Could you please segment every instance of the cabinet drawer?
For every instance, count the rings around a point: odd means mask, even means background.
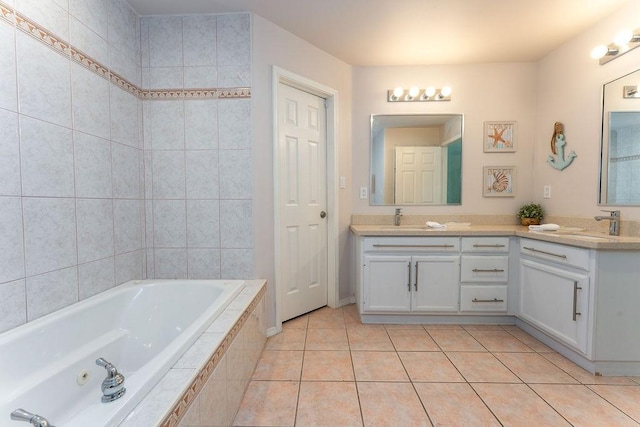
[[[473,256],[465,255],[461,257],[461,282],[508,282],[508,256],[502,256],[498,255],[494,256],[484,255]]]
[[[434,252],[457,253],[460,249],[460,238],[456,237],[378,237],[376,238],[365,238],[363,248],[365,252],[385,252],[383,253],[398,252],[423,253]]]
[[[590,250],[559,244],[527,239],[520,239],[520,253],[529,257],[551,261],[564,265],[570,266],[588,271],[590,270]]]
[[[464,237],[462,240],[462,252],[503,252],[508,253],[509,249],[509,237]]]
[[[507,286],[465,285],[461,286],[460,303],[461,311],[490,311],[494,312],[503,311],[507,311]]]

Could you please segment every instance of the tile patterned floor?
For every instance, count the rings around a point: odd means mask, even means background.
[[[403,426],[640,426],[640,377],[599,377],[593,376],[515,326],[477,325],[364,325],[359,322],[355,306],[351,305],[340,309],[323,308],[285,323],[281,334],[269,338],[234,422],[234,426]]]

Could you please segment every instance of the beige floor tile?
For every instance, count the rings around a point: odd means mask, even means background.
[[[434,340],[443,351],[474,351],[476,352],[483,351],[487,350],[467,332],[463,330],[429,330],[428,332]]]
[[[352,324],[361,324],[360,317],[357,308],[355,304],[352,304],[347,306],[342,307],[344,319],[347,325]]]
[[[270,350],[304,350],[306,335],[307,331],[304,329],[284,329],[281,333],[268,338],[266,344],[265,349]]]
[[[628,426],[639,426],[636,422],[599,396],[587,387],[583,385],[534,384],[530,385],[530,387],[565,418],[572,424],[576,426],[592,426],[596,427],[609,426],[623,427]]]
[[[308,322],[309,318],[308,314],[304,314],[306,315],[303,315],[287,321],[282,323],[283,329],[306,329],[308,325]]]
[[[440,350],[438,346],[424,329],[388,329],[387,332],[397,352],[398,351],[438,351]]]
[[[345,329],[309,329],[307,332],[305,350],[348,350],[349,346],[347,338],[347,334]]]
[[[428,331],[435,330],[452,330],[450,329],[459,330],[463,330],[463,326],[456,324],[422,324],[423,328]]]
[[[476,383],[471,385],[485,403],[505,426],[522,427],[540,427],[547,426],[552,427],[571,426],[557,412],[525,384],[482,384]]]
[[[566,372],[580,383],[585,384],[634,385],[632,378],[627,377],[605,376],[597,376],[592,374],[558,353],[546,353],[541,355],[554,364]]]
[[[501,325],[479,324],[470,324],[466,325],[462,325],[463,329],[467,331],[501,331],[502,329]]]
[[[296,421],[297,426],[331,427],[340,426],[348,427],[353,426],[363,426],[355,382],[301,382]]]
[[[640,386],[628,386],[606,385],[591,385],[587,386],[594,391],[600,396],[632,418],[637,422],[640,423]]]
[[[351,353],[356,379],[358,381],[410,381],[396,352],[361,351],[352,351]]]
[[[259,359],[253,375],[252,380],[300,380],[304,351],[280,351],[264,350]]]
[[[302,378],[303,381],[354,381],[354,373],[351,359],[351,355],[349,351],[306,351],[304,355]]]
[[[629,377],[629,379],[630,379],[638,384],[640,384],[640,377],[634,376],[633,377]]]
[[[469,385],[465,383],[454,384],[450,383],[419,383],[414,385],[419,396],[433,424],[437,426],[481,426],[485,427],[500,426],[499,422]]]
[[[342,309],[333,309],[328,307],[324,307],[309,313],[309,318],[308,329],[322,328],[324,329],[328,328],[330,329],[337,328],[345,328],[345,321]]]
[[[251,381],[248,386],[241,404],[233,424],[235,426],[293,426],[295,421],[296,408],[298,395],[299,382],[281,381]]]
[[[533,350],[508,332],[501,330],[470,330],[469,333],[488,350],[492,352],[533,352]]]
[[[431,424],[411,383],[362,383],[358,382],[357,386],[365,427],[379,427],[400,426],[404,427],[421,426],[430,426]]]
[[[404,329],[413,329],[424,330],[423,326],[420,324],[385,324],[384,326],[387,330]]]
[[[525,383],[553,383],[574,384],[578,382],[575,379],[540,355],[536,353],[494,353],[494,355]]]
[[[520,383],[521,381],[497,359],[491,354],[487,352],[446,352],[447,356],[468,382],[491,382],[514,383]]]
[[[392,343],[385,328],[371,327],[358,327],[360,328],[347,329],[347,332],[350,349],[353,351],[367,350],[378,351],[395,351]]]
[[[464,382],[465,380],[455,367],[442,352],[397,352],[412,382]]]

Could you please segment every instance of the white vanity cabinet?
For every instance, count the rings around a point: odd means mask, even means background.
[[[362,274],[360,294],[358,299],[362,313],[436,313],[457,312],[459,296],[460,239],[456,237],[441,238],[437,237],[373,237],[362,239]]]
[[[581,248],[527,239],[520,239],[520,278],[519,317],[585,355],[589,354],[591,310],[591,274],[595,268],[594,259],[590,250]]]
[[[509,237],[462,237],[460,309],[463,312],[507,312],[507,301],[509,274]]]

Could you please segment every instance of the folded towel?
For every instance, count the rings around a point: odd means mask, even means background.
[[[433,228],[446,228],[446,225],[441,224],[437,222],[429,221],[427,221],[426,224],[428,227]]]
[[[547,224],[535,225],[529,225],[529,230],[534,231],[555,231],[559,229],[560,227],[559,225],[551,223]]]

